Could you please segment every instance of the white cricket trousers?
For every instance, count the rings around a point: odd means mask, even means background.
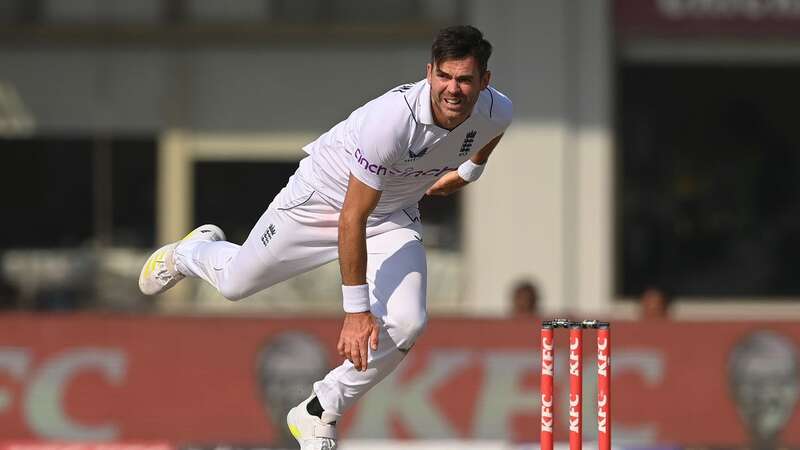
[[[237,300],[338,258],[338,227],[339,211],[325,198],[295,174],[265,211],[241,246],[225,241],[212,242],[194,241],[179,245],[175,253],[176,268],[184,275],[201,278],[210,283],[227,299]],[[364,372],[358,372],[348,360],[327,374],[324,379],[315,383],[313,388],[329,418],[336,420],[366,392],[395,369],[426,324],[426,290],[427,270],[418,212],[414,209],[400,210],[381,221],[367,226],[367,279],[370,290],[371,312],[380,326],[379,345],[376,351],[369,350],[368,369]]]

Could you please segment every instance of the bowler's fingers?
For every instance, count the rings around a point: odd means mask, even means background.
[[[363,341],[359,340],[359,348],[360,352],[359,356],[362,363],[360,371],[361,370],[366,372],[368,360],[368,336],[363,339]]]
[[[361,359],[361,353],[357,341],[352,343],[351,343],[350,347],[349,358],[357,370],[361,371],[362,360]]]
[[[377,326],[373,326],[372,331],[370,335],[370,346],[373,351],[377,351],[378,347],[378,341],[379,329]]]
[[[434,196],[442,196],[446,195],[446,194],[443,188],[438,188],[432,189],[434,188],[427,190],[427,195]]]

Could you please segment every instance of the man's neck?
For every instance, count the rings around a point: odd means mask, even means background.
[[[434,123],[439,127],[448,131],[451,131],[459,126],[467,120],[472,114],[466,116],[464,120],[458,122],[454,124],[446,125],[440,120],[437,114],[437,111],[435,107],[432,98],[431,101],[430,106]]]

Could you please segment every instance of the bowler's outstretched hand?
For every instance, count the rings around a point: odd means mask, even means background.
[[[426,192],[427,195],[446,196],[451,194],[462,188],[464,186],[468,184],[465,180],[460,177],[457,171],[454,170],[449,172],[436,181]]]
[[[346,313],[339,341],[337,347],[339,355],[351,361],[357,370],[366,372],[368,359],[368,345],[374,352],[378,347],[378,327],[371,313],[369,311],[358,313]]]

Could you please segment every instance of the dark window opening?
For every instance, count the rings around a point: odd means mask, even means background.
[[[3,193],[3,220],[0,226],[0,248],[66,248],[82,246],[106,234],[106,243],[120,246],[151,247],[154,241],[155,217],[156,141],[148,138],[115,138],[101,142],[95,139],[78,137],[72,138],[0,139],[0,149],[4,156],[0,171],[0,187]],[[98,224],[107,224],[107,229],[97,230]],[[106,209],[97,199],[104,199]]]
[[[796,106],[800,100],[800,92],[795,87],[800,75],[800,67],[622,65],[618,75],[620,95],[618,102],[619,133],[617,213],[617,294],[634,297],[648,284],[660,284],[680,296],[728,297],[745,296],[800,296],[800,278],[796,273],[796,260],[800,247],[800,128],[796,124]]]

